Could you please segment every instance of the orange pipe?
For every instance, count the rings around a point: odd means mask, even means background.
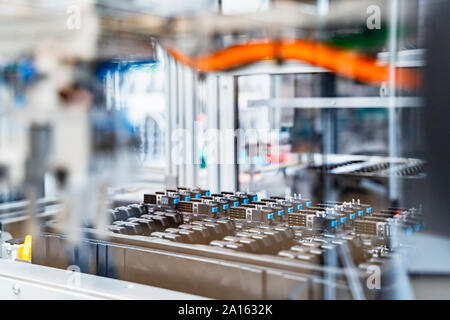
[[[241,65],[263,60],[273,59],[296,60],[304,62],[327,69],[339,75],[374,84],[379,85],[383,82],[389,83],[390,79],[389,66],[385,65],[382,66],[378,65],[376,59],[368,57],[354,51],[340,49],[321,43],[305,40],[296,40],[284,39],[286,40],[276,41],[267,40],[234,45],[215,52],[195,58],[190,57],[180,52],[173,47],[168,49],[169,53],[179,62],[202,72],[208,72],[224,70]],[[417,72],[403,68],[396,68],[396,85],[399,87],[414,88],[420,85],[420,80]]]

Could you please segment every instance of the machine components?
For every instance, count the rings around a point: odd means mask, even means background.
[[[371,156],[337,155],[327,155],[326,160],[322,159],[321,155],[311,155],[312,159],[305,160],[307,165],[310,170],[337,175],[345,175],[365,177],[387,177],[392,176],[404,178],[421,178],[425,177],[425,161],[419,159],[405,158],[394,158]]]

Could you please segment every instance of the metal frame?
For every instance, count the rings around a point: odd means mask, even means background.
[[[250,100],[248,104],[249,107],[260,107],[283,108],[306,108],[310,109],[315,108],[340,108],[338,109],[347,108],[390,108],[395,107],[395,108],[418,107],[423,106],[421,98],[411,97],[397,97],[396,99],[395,106],[392,107],[391,98],[387,97],[344,97],[322,98],[313,98],[277,98],[265,100]]]

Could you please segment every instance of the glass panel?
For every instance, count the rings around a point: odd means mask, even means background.
[[[271,146],[252,163],[248,158],[249,145],[245,138],[240,139],[238,154],[242,161],[239,164],[239,189],[265,194],[281,196],[285,194],[300,193],[309,198],[315,196],[317,201],[340,198],[350,190],[361,197],[365,194],[371,194],[385,205],[389,202],[388,195],[389,186],[385,170],[390,167],[389,152],[389,107],[386,103],[383,85],[377,86],[342,77],[326,72],[309,72],[292,74],[274,74],[239,76],[238,82],[239,130],[259,129],[278,132],[278,147]],[[420,145],[424,138],[420,123],[421,110],[412,105],[404,108],[398,108],[396,114],[399,120],[397,126],[398,135],[402,137],[397,152],[397,157],[404,157],[398,162],[403,164],[410,157],[418,157],[422,154]],[[415,103],[420,94],[418,90],[397,90],[397,101],[404,99],[413,99],[404,101]],[[340,168],[339,164],[364,163],[364,169],[349,166],[347,172],[343,167],[344,178],[331,175]],[[415,168],[416,163],[412,162],[413,171],[422,175],[422,168]],[[279,155],[271,154],[270,149],[278,149]],[[376,165],[367,167],[367,162],[373,161]],[[411,173],[401,173],[408,177],[416,175]],[[267,143],[260,139],[257,143]],[[353,176],[354,180],[345,178]],[[362,179],[358,174],[365,175]]]

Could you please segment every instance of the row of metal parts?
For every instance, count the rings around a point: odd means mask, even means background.
[[[272,254],[278,254],[284,256],[316,261],[320,251],[306,252],[294,244],[304,235],[314,235],[322,239],[321,230],[307,228],[300,226],[290,226],[285,224],[271,225],[262,225],[250,227],[245,223],[241,223],[226,219],[216,219],[206,218],[184,222],[184,216],[175,210],[158,206],[152,206],[135,204],[127,207],[121,207],[110,211],[111,217],[116,219],[107,229],[119,234],[150,236],[182,243],[199,244],[209,244],[216,247],[222,247],[244,252]],[[406,225],[413,225],[416,231],[418,222],[414,217],[415,211],[403,211],[403,217],[398,209],[383,210],[384,211],[354,222],[355,227],[352,233],[360,235],[364,234],[387,238],[389,224],[385,221],[393,216],[397,216],[405,220]],[[325,238],[333,238],[334,234],[327,234]],[[328,249],[327,245],[319,249]],[[316,242],[322,242],[316,238]],[[307,243],[307,247],[312,246]]]
[[[303,226],[310,228],[319,228],[329,231],[334,231],[342,229],[344,225],[348,228],[353,228],[352,221],[372,212],[371,206],[357,202],[328,202],[313,208],[311,200],[298,197],[272,197],[259,200],[257,194],[241,192],[224,192],[217,194],[212,194],[207,190],[181,188],[177,190],[170,190],[144,195],[144,204],[168,206],[185,213],[190,213],[195,216],[201,216],[205,215],[212,218],[225,217],[252,222],[257,222],[267,224],[286,223]]]
[[[295,230],[285,225],[248,227],[243,224],[236,224],[231,220],[220,219],[216,220],[208,218],[186,222],[169,218],[174,214],[170,208],[168,212],[161,211],[161,208],[147,208],[149,214],[143,214],[138,217],[128,215],[141,205],[133,205],[128,208],[123,206],[117,209],[121,213],[121,217],[127,212],[125,221],[115,221],[108,229],[114,232],[131,235],[142,235],[184,243],[210,245],[214,247],[225,248],[241,252],[275,255],[280,252],[280,256],[286,257],[286,253],[297,250],[297,258],[315,263],[322,263],[322,249],[313,247],[311,252],[304,250],[301,254],[298,249],[301,245],[295,242]],[[309,246],[305,243],[304,248]],[[298,232],[297,236],[302,235]]]
[[[171,227],[175,227],[183,223],[183,216],[178,211],[168,208],[159,208],[160,210],[149,209],[146,205],[138,204],[131,204],[133,205],[119,207],[113,210],[108,210],[108,216],[111,224],[108,227],[109,230],[115,233],[130,235],[139,235],[150,236],[151,233],[164,230]]]
[[[248,229],[244,229],[241,224],[236,225],[234,221],[229,219],[217,219],[205,218],[198,220],[192,220],[187,222],[183,222],[183,215],[172,209],[164,208],[157,206],[131,205],[127,207],[121,207],[110,211],[111,216],[118,220],[113,221],[108,230],[121,234],[149,236],[178,242],[194,244],[210,244],[217,247],[225,247],[239,251],[258,253],[274,254],[283,249],[288,249],[291,245],[294,238],[294,231],[287,226],[263,226]]]
[[[353,231],[358,234],[366,234],[386,238],[390,237],[392,226],[398,227],[409,233],[420,230],[424,223],[420,210],[415,208],[408,209],[390,208],[378,211],[374,211],[369,207],[363,210],[356,210],[350,207],[338,207],[332,215],[328,215],[324,210],[328,204],[317,204],[317,206],[312,206],[305,210],[301,210],[297,213],[289,213],[289,225],[294,226],[294,225],[301,226],[311,229],[316,229],[332,233],[346,231]]]
[[[324,229],[316,228],[310,228],[305,225],[286,224],[275,219],[270,221],[270,224],[248,222],[244,219],[233,219],[221,214],[217,214],[212,217],[207,214],[198,214],[194,216],[192,212],[180,212],[178,207],[179,201],[171,206],[143,203],[121,207],[109,211],[112,223],[109,227],[110,231],[123,234],[148,236],[182,243],[211,245],[211,247],[231,249],[236,251],[260,254],[278,255],[280,257],[300,260],[314,264],[321,265],[325,263],[325,257],[331,252],[336,252],[336,247],[340,245],[343,241],[350,244],[351,252],[355,264],[366,263],[383,263],[388,257],[387,253],[380,254],[381,247],[386,252],[386,242],[376,244],[369,235],[365,236],[360,234],[367,234],[386,237],[388,233],[377,234],[379,224],[387,225],[387,220],[393,217],[410,218],[416,212],[406,210],[390,209],[379,212],[373,212],[371,207],[354,201],[346,203],[326,203],[313,206],[309,202],[306,210],[297,208],[296,212],[288,212],[288,216],[309,215],[321,219],[319,212],[325,213],[333,208],[333,215],[339,214],[343,217],[347,217],[352,212],[356,212],[347,225],[352,227],[342,229],[343,233],[339,235],[328,233]],[[281,204],[275,200],[282,200],[283,209],[290,205],[288,199],[269,199],[272,204]],[[236,208],[242,207],[241,202],[249,197],[240,193],[240,200]],[[186,200],[181,202],[191,202],[191,198]],[[254,202],[249,199],[247,204]],[[375,229],[371,228],[374,223]]]

